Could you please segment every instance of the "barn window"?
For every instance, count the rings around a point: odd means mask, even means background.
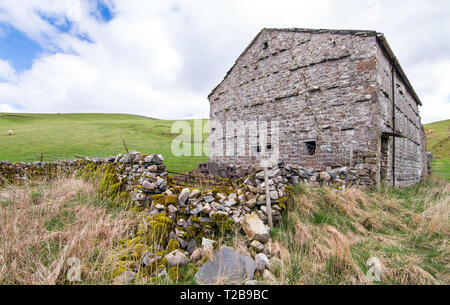
[[[314,141],[307,141],[309,142],[305,142],[305,147],[308,154],[309,155],[315,155],[316,149],[316,142]]]

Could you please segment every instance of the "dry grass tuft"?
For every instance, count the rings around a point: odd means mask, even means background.
[[[450,251],[448,246],[450,197],[450,184],[433,176],[416,186],[402,189],[393,189],[386,187],[377,190],[365,191],[354,188],[339,190],[323,187],[315,189],[302,185],[293,189],[293,196],[288,214],[284,216],[283,225],[274,238],[289,249],[289,258],[280,278],[283,283],[292,284],[370,284],[373,279],[369,274],[373,260],[377,262],[376,266],[381,270],[381,284],[449,284]]]
[[[66,274],[70,267],[67,263],[69,258],[76,257],[81,263],[81,280],[85,283],[103,283],[108,282],[113,266],[109,264],[107,258],[116,242],[135,224],[135,217],[131,217],[125,211],[112,216],[104,207],[93,204],[97,198],[94,186],[81,180],[66,178],[61,178],[50,183],[41,181],[34,181],[22,187],[8,186],[0,192],[8,196],[8,204],[0,206],[0,267],[0,283],[7,284],[56,284],[69,283],[66,278]]]

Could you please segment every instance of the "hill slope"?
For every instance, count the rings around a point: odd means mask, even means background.
[[[445,121],[441,121],[428,124],[424,125],[425,131],[427,135],[427,141],[428,151],[432,152],[436,159],[441,159],[450,160],[450,119]]]
[[[198,162],[204,162],[208,157],[175,157],[171,151],[171,141],[177,135],[171,133],[171,126],[174,121],[156,120],[138,116],[118,114],[22,114],[0,113],[0,160],[19,161],[37,161],[43,153],[45,161],[63,159],[73,159],[75,154],[87,156],[105,156],[114,155],[120,152],[125,152],[122,139],[126,141],[129,150],[135,150],[147,153],[160,153],[164,155],[168,168],[174,171],[188,171],[196,168]],[[13,136],[8,136],[8,130],[14,130]],[[193,120],[188,120],[192,130]]]

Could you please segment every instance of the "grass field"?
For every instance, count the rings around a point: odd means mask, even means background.
[[[126,152],[122,140],[125,140],[129,150],[135,150],[146,153],[162,153],[166,160],[165,162],[170,170],[184,172],[197,168],[197,163],[207,160],[207,156],[197,157],[175,157],[171,151],[171,141],[177,134],[171,134],[171,128],[173,121],[155,120],[133,115],[115,114],[10,114],[0,113],[0,160],[17,161],[37,161],[43,153],[45,161],[65,159],[74,159],[76,154],[85,156],[98,157],[113,155]],[[8,137],[8,130],[13,130],[14,134]],[[188,119],[189,123],[193,129],[194,121]],[[204,140],[209,134],[203,134]],[[195,143],[196,146],[202,143]]]
[[[450,119],[445,121],[436,122],[424,125],[425,130],[427,134],[427,145],[428,151],[432,152],[436,160],[432,162],[432,168],[434,172],[450,180]]]

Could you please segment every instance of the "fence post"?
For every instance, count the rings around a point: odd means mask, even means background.
[[[271,229],[273,228],[272,215],[271,201],[270,194],[268,178],[268,171],[267,166],[265,166],[263,167],[264,171],[265,190],[266,196],[266,205],[268,218],[268,222]]]
[[[44,161],[43,160],[43,153],[41,153],[40,156],[40,162]]]
[[[123,138],[123,144],[125,148],[127,155],[129,152],[129,151],[126,144],[125,140]]]

